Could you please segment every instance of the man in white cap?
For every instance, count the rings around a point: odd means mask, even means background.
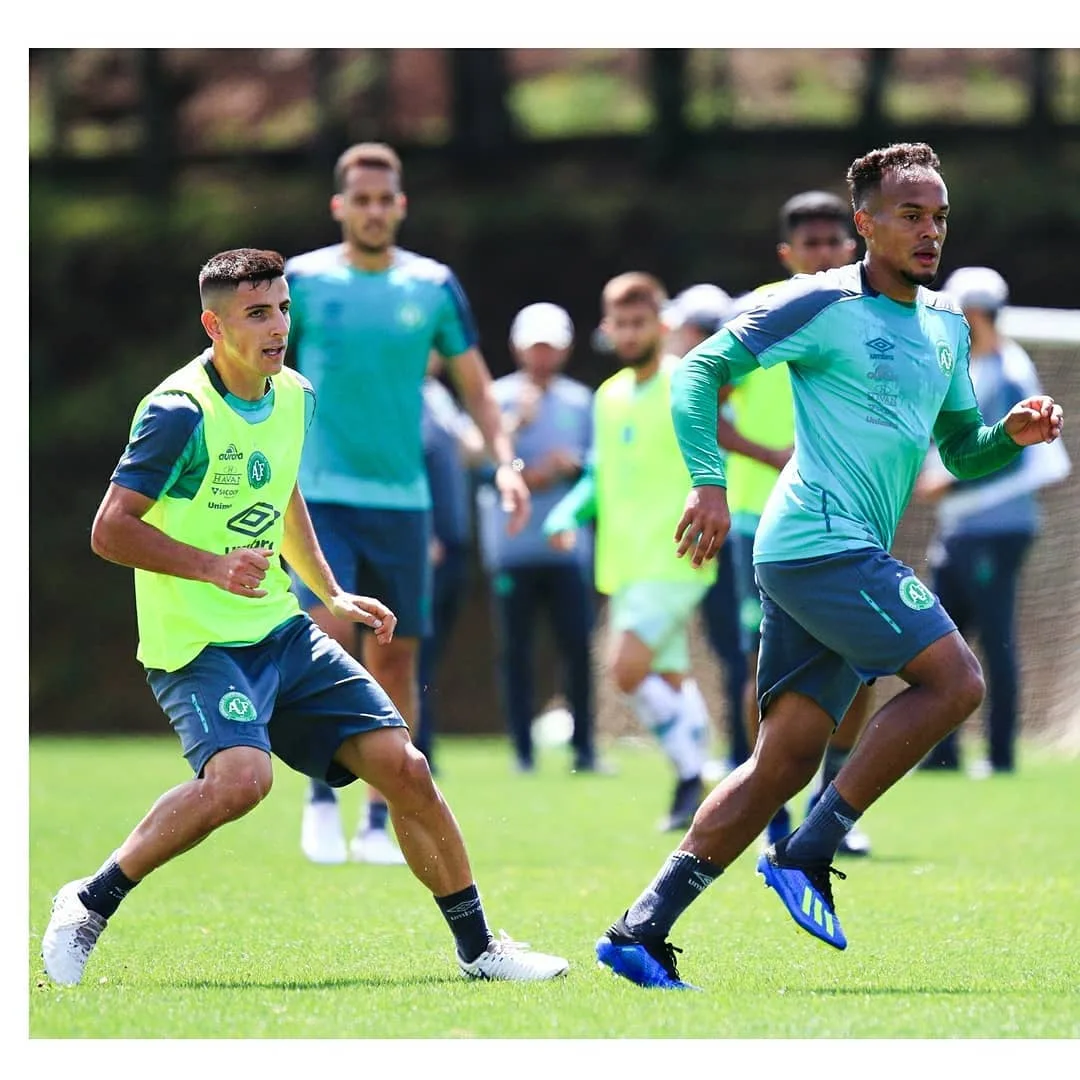
[[[972,762],[968,773],[977,778],[1015,771],[1019,690],[1015,617],[1019,578],[1028,551],[1040,527],[1037,489],[1067,476],[1071,466],[1061,440],[1025,448],[1010,467],[974,481],[959,482],[945,470],[936,451],[932,449],[916,487],[916,498],[936,506],[936,527],[928,548],[928,560],[934,571],[933,588],[962,633],[978,631],[987,677],[987,707],[985,711],[988,757]],[[997,415],[1002,404],[1042,393],[1035,367],[1023,347],[1000,332],[997,319],[1009,296],[1008,285],[997,271],[977,265],[954,270],[942,290],[960,304],[971,331],[970,377],[983,416]],[[960,769],[959,732],[954,729],[924,760],[923,768],[954,770]]]
[[[523,477],[531,493],[534,510],[528,525],[511,537],[506,528],[506,515],[492,486],[480,486],[477,498],[482,561],[490,579],[498,636],[498,676],[517,769],[530,773],[536,766],[531,726],[536,713],[534,666],[535,629],[542,612],[547,616],[565,677],[563,692],[574,723],[571,738],[573,771],[596,772],[590,639],[594,621],[594,599],[591,581],[591,535],[584,529],[572,551],[555,551],[548,543],[540,527],[547,513],[580,477],[592,439],[592,389],[562,373],[574,344],[574,328],[568,313],[556,304],[539,301],[519,310],[510,327],[509,345],[518,370],[494,381],[493,391],[518,454]]]

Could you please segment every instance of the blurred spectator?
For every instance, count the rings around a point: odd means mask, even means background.
[[[1067,476],[1071,466],[1061,441],[1027,447],[1008,467],[977,480],[959,481],[946,470],[933,447],[915,488],[916,499],[935,505],[936,523],[927,558],[934,572],[933,589],[963,635],[977,632],[985,661],[987,682],[985,713],[988,757],[972,762],[968,773],[977,777],[1015,771],[1018,727],[1019,672],[1016,636],[1016,602],[1021,569],[1040,524],[1037,490]],[[958,268],[946,281],[942,290],[959,302],[971,329],[970,376],[982,416],[1004,415],[1015,402],[1043,393],[1034,365],[1024,348],[998,331],[998,315],[1008,299],[1008,286],[999,273],[989,267]],[[956,770],[961,766],[959,731],[953,731],[927,757],[921,767]]]
[[[795,428],[793,399],[787,363],[756,369],[721,391],[721,400],[730,403],[735,413],[733,421],[721,413],[718,434],[721,447],[729,452],[727,472],[733,563],[747,669],[744,705],[751,743],[756,739],[758,723],[757,671],[762,609],[753,566],[753,539],[766,502],[793,449]],[[776,249],[779,260],[790,274],[812,274],[851,263],[857,248],[851,233],[852,209],[846,201],[829,192],[809,191],[794,195],[784,203],[779,213],[780,239]],[[838,773],[866,723],[872,698],[870,688],[862,686],[826,748],[821,771],[812,788],[808,811]],[[869,855],[869,840],[861,829],[855,826],[840,844],[839,854]],[[790,813],[785,805],[768,825],[768,841],[773,844],[791,830]],[[736,301],[737,311],[755,307],[763,295],[784,282],[769,282]]]
[[[546,615],[563,668],[565,701],[574,720],[571,738],[574,771],[594,771],[597,767],[590,643],[594,617],[591,577],[591,534],[586,529],[574,549],[560,552],[548,545],[541,526],[547,512],[569,491],[580,475],[591,441],[591,388],[562,374],[573,348],[574,328],[566,310],[547,302],[531,304],[518,312],[510,328],[509,345],[518,370],[493,382],[494,395],[523,466],[522,475],[531,492],[533,514],[527,526],[514,536],[508,535],[496,494],[488,484],[479,488],[477,498],[483,564],[490,578],[498,635],[498,678],[518,769],[526,773],[536,767],[531,726],[536,712],[534,669],[535,634],[541,612]]]
[[[432,576],[430,564],[431,502],[421,439],[422,387],[432,349],[444,356],[455,386],[499,465],[494,479],[511,512],[508,527],[519,528],[529,514],[529,493],[513,465],[513,448],[501,427],[491,391],[492,382],[466,295],[451,267],[396,245],[407,207],[399,155],[386,144],[365,142],[348,147],[335,162],[330,211],[342,234],[339,242],[292,257],[285,266],[292,299],[289,359],[313,384],[319,403],[304,449],[299,482],[327,560],[343,588],[377,594],[397,615],[397,631],[385,647],[376,649],[371,634],[358,635],[355,625],[335,617],[302,582],[295,585],[302,605],[325,632],[354,653],[386,691],[410,727],[419,717],[418,665],[420,646],[430,624]],[[336,864],[348,858],[391,865],[405,861],[387,833],[387,802],[369,786],[367,810],[346,850],[335,792],[329,785],[313,779],[304,805],[300,845],[307,859]]]
[[[437,728],[436,705],[438,667],[461,610],[469,582],[469,559],[472,536],[473,469],[484,461],[484,439],[477,426],[440,379],[445,366],[442,356],[433,351],[429,359],[428,375],[423,384],[422,434],[425,464],[432,497],[432,533],[429,551],[432,568],[432,605],[430,630],[422,638],[419,657],[419,680],[420,698],[418,730],[414,734],[414,743],[425,755],[433,772],[436,768],[433,753]]]
[[[597,590],[609,597],[606,671],[643,726],[655,736],[671,762],[678,780],[662,828],[684,830],[704,796],[703,772],[710,726],[705,701],[691,677],[688,630],[691,618],[715,577],[715,560],[699,570],[677,556],[672,523],[680,520],[688,473],[675,438],[670,409],[670,379],[680,359],[666,353],[661,312],[668,299],[661,283],[650,274],[631,272],[612,278],[602,290],[603,332],[622,368],[598,387],[593,400],[594,442],[587,469],[573,489],[547,514],[543,529],[557,550],[572,550],[581,525],[596,519],[595,578]]]
[[[735,589],[731,543],[726,540],[716,557],[718,577],[706,594],[701,607],[708,642],[724,669],[723,688],[725,696],[727,728],[727,760],[707,760],[704,769],[705,781],[715,781],[748,758],[750,749],[745,723],[743,699],[746,676],[746,660],[740,638],[737,601]],[[664,308],[663,319],[667,332],[666,350],[680,358],[716,331],[736,308],[728,293],[716,285],[704,283],[687,287]]]

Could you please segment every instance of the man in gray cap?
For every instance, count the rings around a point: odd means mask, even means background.
[[[959,482],[945,469],[932,448],[915,490],[916,499],[935,505],[936,527],[928,549],[928,560],[934,571],[933,589],[962,633],[977,631],[985,662],[987,678],[987,707],[985,711],[988,757],[971,762],[968,772],[975,778],[1014,772],[1019,698],[1016,629],[1016,599],[1021,570],[1040,523],[1037,489],[1066,476],[1071,468],[1061,440],[1025,448],[1010,467],[974,481]],[[959,303],[971,329],[970,377],[983,416],[997,415],[1004,404],[1042,393],[1035,368],[1025,349],[999,331],[999,314],[1009,298],[1008,286],[1000,274],[989,267],[969,266],[953,271],[941,290]],[[959,728],[944,738],[923,762],[923,768],[957,770],[960,766]]]

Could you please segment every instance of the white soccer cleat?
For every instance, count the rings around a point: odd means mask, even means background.
[[[474,979],[512,981],[541,981],[548,980],[567,974],[569,962],[563,958],[547,954],[532,952],[528,944],[514,941],[501,929],[499,939],[492,940],[487,949],[471,962],[467,963],[458,956],[458,963],[463,975]]]
[[[88,959],[107,923],[103,916],[86,908],[77,894],[88,879],[78,879],[67,884],[60,889],[53,900],[50,919],[42,939],[42,955],[46,972],[52,981],[62,985],[77,985],[80,981]]]
[[[304,855],[312,862],[320,864],[339,864],[347,861],[346,845],[336,801],[308,801],[304,806],[301,835],[301,847]]]
[[[355,834],[350,842],[349,849],[350,856],[355,861],[381,865],[406,865],[405,856],[391,838],[386,829],[367,829]]]

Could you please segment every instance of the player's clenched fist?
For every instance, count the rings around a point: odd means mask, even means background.
[[[238,548],[219,558],[215,566],[216,571],[211,583],[230,593],[256,598],[267,595],[266,589],[259,588],[270,566],[270,558],[274,556],[273,550],[266,548]]]
[[[328,609],[334,616],[351,620],[369,626],[374,632],[377,642],[381,645],[386,644],[392,639],[397,620],[395,614],[383,602],[371,597],[347,593],[340,593],[330,599],[327,604]]]

